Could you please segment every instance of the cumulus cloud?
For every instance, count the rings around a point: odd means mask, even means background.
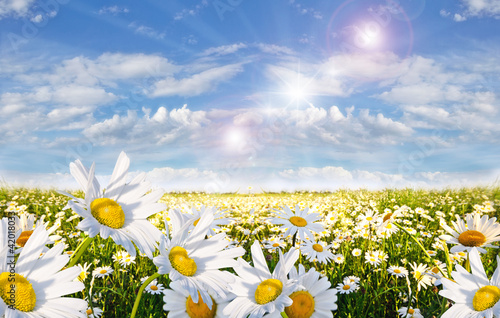
[[[480,17],[484,16],[489,17],[500,18],[500,2],[493,0],[461,0],[462,4],[464,5],[466,9],[464,13],[465,16]]]
[[[116,114],[111,118],[98,122],[83,130],[83,134],[90,140],[99,145],[109,145],[126,142],[130,144],[139,145],[160,145],[169,143],[182,137],[189,138],[194,131],[209,123],[205,111],[190,111],[185,104],[182,108],[173,109],[169,111],[164,107],[160,107],[152,117],[149,117],[149,113],[140,118],[136,111],[130,110],[123,116]]]
[[[22,17],[26,16],[29,12],[35,1],[36,0],[0,0],[0,19],[7,16]]]

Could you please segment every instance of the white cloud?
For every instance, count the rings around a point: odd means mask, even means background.
[[[496,0],[461,0],[462,4],[466,7],[466,10],[463,15],[477,17],[488,16],[498,18],[500,18],[500,2]]]
[[[457,13],[455,13],[453,17],[453,20],[457,22],[462,22],[467,20],[467,17],[465,16],[463,16]]]
[[[441,10],[440,11],[440,15],[444,17],[448,17],[451,13],[443,9]]]
[[[209,3],[208,2],[207,0],[202,0],[200,3],[189,9],[184,9],[174,14],[174,20],[178,21],[190,16],[195,16],[199,14],[203,8],[207,7]]]
[[[7,16],[22,17],[26,16],[29,12],[31,8],[35,1],[36,0],[0,0],[0,19]]]
[[[146,36],[155,39],[160,40],[165,38],[166,34],[165,32],[160,32],[151,27],[139,24],[135,23],[137,22],[133,22],[128,25],[129,28],[133,29],[135,34],[138,34]]]
[[[262,52],[275,55],[294,55],[295,53],[293,50],[287,47],[273,44],[258,43],[256,47],[262,51]]]
[[[221,46],[217,47],[213,47],[206,50],[201,53],[201,55],[205,56],[212,55],[216,55],[220,56],[221,55],[225,55],[234,53],[243,48],[247,48],[247,45],[243,43],[236,43],[234,44]]]
[[[83,132],[84,136],[93,142],[98,145],[108,145],[126,142],[131,145],[145,146],[148,145],[160,145],[169,143],[174,141],[181,142],[177,139],[184,138],[191,138],[195,136],[197,131],[210,122],[206,117],[205,111],[190,111],[185,104],[183,107],[169,111],[164,107],[159,107],[155,114],[150,118],[148,110],[143,117],[138,117],[135,111],[129,110],[126,116],[121,116],[116,114],[111,118],[94,124],[86,128]]]
[[[232,78],[237,74],[243,71],[242,64],[238,63],[236,64],[232,64],[221,66],[211,68],[185,78],[177,79],[172,76],[156,82],[153,86],[152,91],[148,94],[152,97],[180,95],[181,96],[194,96],[214,90],[219,83],[226,81]]]
[[[115,15],[122,13],[128,13],[129,11],[129,9],[125,7],[120,7],[116,5],[112,6],[106,6],[101,8],[97,13],[100,15],[108,14]]]

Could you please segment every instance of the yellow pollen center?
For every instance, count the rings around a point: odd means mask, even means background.
[[[267,279],[259,284],[255,292],[255,299],[258,304],[263,305],[275,300],[282,292],[283,285],[281,281],[276,279]]]
[[[100,274],[106,274],[107,272],[107,270],[102,269],[101,271],[100,269]]]
[[[16,244],[22,247],[24,247],[30,237],[33,232],[33,230],[29,231],[23,231],[19,237],[16,241]]]
[[[199,292],[198,293],[198,303],[194,303],[190,295],[187,299],[186,302],[186,311],[189,317],[192,318],[211,318],[215,317],[217,308],[217,304],[213,301],[213,297],[212,300],[213,304],[211,309],[209,309],[208,305],[204,303]]]
[[[394,272],[398,274],[402,273],[401,272],[401,270],[397,269],[395,269]]]
[[[383,222],[385,222],[391,218],[393,214],[394,213],[387,213],[383,218]]]
[[[285,308],[285,312],[289,318],[310,318],[314,312],[315,308],[315,303],[314,299],[311,294],[307,291],[297,291],[288,296],[293,300],[293,304]]]
[[[350,289],[350,285],[345,285],[341,288],[343,288],[343,290],[349,290]]]
[[[482,311],[490,308],[494,306],[500,299],[500,289],[496,286],[488,285],[479,289],[475,294],[473,298],[473,306],[474,310],[478,311]]]
[[[35,307],[36,303],[36,294],[31,284],[24,277],[17,273],[13,274],[7,272],[3,272],[0,276],[0,295],[4,301],[7,306],[12,306],[19,311],[28,312],[32,311]]]
[[[185,276],[192,276],[196,273],[197,269],[196,263],[193,259],[188,257],[187,251],[183,247],[179,246],[175,246],[170,250],[169,257],[170,262],[173,268],[177,270],[181,274]]]
[[[87,315],[91,315],[92,314],[92,310],[91,309],[87,309],[86,312]]]
[[[372,221],[374,219],[371,217],[366,217],[367,222],[368,221]]]
[[[279,243],[275,243],[271,246],[275,247],[279,247],[280,246]]]
[[[154,291],[158,290],[158,287],[156,285],[152,285],[151,287],[150,285],[150,289]]]
[[[91,213],[94,218],[100,223],[109,227],[116,229],[122,228],[125,222],[125,215],[120,205],[115,201],[111,199],[107,198],[99,198],[92,201],[91,206]]]
[[[421,273],[420,271],[416,271],[415,274],[415,278],[418,279],[420,278],[422,274]]]
[[[435,273],[433,274],[438,274],[439,272],[439,268],[437,267],[433,267],[431,270],[431,272]]]
[[[408,311],[409,314],[413,315],[415,311],[413,310],[415,309],[409,308]]]
[[[317,252],[323,252],[323,246],[319,244],[315,244],[311,247]]]
[[[458,239],[459,243],[465,246],[471,246],[469,247],[479,246],[483,245],[486,241],[486,237],[481,232],[473,230],[467,230],[459,235]]]
[[[197,226],[198,222],[199,222],[200,218],[199,218],[195,220],[193,224],[195,226]]]
[[[292,224],[298,227],[303,227],[307,225],[307,221],[304,218],[296,216],[293,216],[289,219]]]

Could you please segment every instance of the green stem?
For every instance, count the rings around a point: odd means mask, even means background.
[[[161,276],[159,273],[155,273],[144,282],[141,286],[136,297],[136,298],[132,311],[130,318],[134,318],[136,314],[140,301],[142,294],[144,290],[149,284],[151,282],[158,277]]]
[[[93,241],[94,237],[88,237],[84,240],[83,240],[77,248],[75,252],[71,257],[68,265],[67,266],[68,268],[74,266],[82,255],[87,249],[91,242]]]
[[[285,318],[288,318],[287,314],[285,312],[281,312],[281,316]]]

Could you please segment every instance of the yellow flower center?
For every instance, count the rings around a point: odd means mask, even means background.
[[[433,267],[431,270],[431,272],[435,273],[433,274],[438,274],[440,270],[439,269],[438,267]]]
[[[415,311],[413,310],[415,309],[409,308],[408,310],[408,314],[409,314],[413,315]]]
[[[298,216],[293,216],[289,219],[292,224],[298,227],[303,227],[307,225],[307,221],[303,218]]]
[[[343,288],[343,290],[349,290],[350,289],[350,285],[345,285],[341,288]]]
[[[186,311],[189,317],[192,318],[211,318],[215,317],[217,308],[217,304],[213,301],[213,297],[212,300],[213,304],[211,309],[209,309],[208,305],[204,303],[199,292],[198,293],[198,303],[194,303],[190,295],[186,301]]]
[[[150,289],[154,291],[158,290],[158,287],[156,285],[152,285],[151,287],[150,285]]]
[[[373,218],[369,216],[370,217],[366,217],[367,222],[368,221],[372,221],[373,219]]]
[[[279,247],[281,245],[279,243],[275,243],[271,246],[275,247]]]
[[[93,314],[92,313],[92,308],[91,310],[90,308],[86,310],[86,314],[89,315]]]
[[[195,220],[193,224],[195,226],[197,226],[198,222],[199,222],[200,218],[199,218]]]
[[[109,227],[116,229],[122,228],[125,222],[125,215],[120,205],[115,201],[111,199],[107,198],[99,198],[92,201],[91,206],[91,213],[94,218],[100,223]]]
[[[181,246],[175,246],[170,250],[169,257],[170,262],[173,268],[177,270],[180,273],[185,276],[192,276],[196,273],[197,267],[196,263],[193,259],[188,257],[187,251]]]
[[[16,241],[16,244],[20,246],[20,247],[24,247],[30,237],[33,232],[33,230],[29,231],[23,231],[19,237]]]
[[[107,272],[107,270],[103,269],[101,271],[100,269],[100,274],[106,274]]]
[[[496,286],[489,285],[481,288],[476,292],[473,298],[473,306],[474,310],[478,311],[482,311],[490,308],[494,306],[500,299],[500,289]]]
[[[396,274],[400,274],[401,272],[402,271],[398,269],[394,269],[394,271]]]
[[[285,312],[289,318],[307,318],[311,317],[314,312],[315,308],[315,303],[314,299],[310,293],[306,291],[297,291],[288,296],[293,300],[293,304],[285,308]]]
[[[316,251],[319,252],[323,252],[323,246],[319,244],[315,244],[311,247]]]
[[[417,280],[420,279],[420,278],[422,275],[420,271],[415,271],[415,277]]]
[[[267,279],[259,284],[255,292],[255,299],[258,304],[263,305],[275,300],[282,292],[283,285],[281,281],[276,279]]]
[[[459,243],[465,246],[471,246],[469,247],[479,246],[483,245],[486,241],[486,237],[481,232],[473,230],[467,230],[459,235],[458,239]]]
[[[24,312],[28,312],[32,311],[35,307],[36,303],[36,294],[31,284],[22,275],[15,273],[15,274],[4,272],[0,276],[0,295],[4,301],[7,306],[12,306],[18,310]]]
[[[385,222],[391,218],[393,214],[394,213],[386,213],[388,214],[384,215],[383,220],[383,222]]]

